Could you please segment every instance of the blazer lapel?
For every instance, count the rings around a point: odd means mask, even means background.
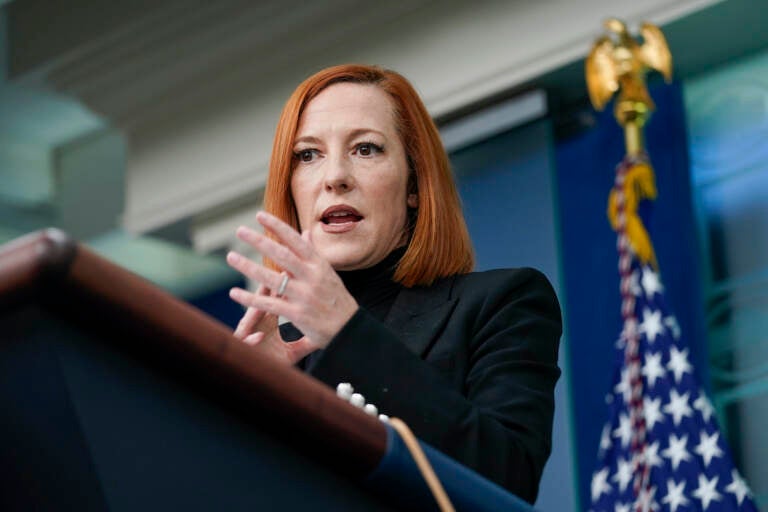
[[[398,334],[405,345],[416,354],[423,357],[437,340],[458,300],[449,298],[454,278],[449,278],[441,280],[429,288],[418,287],[402,289],[385,319],[385,323]]]

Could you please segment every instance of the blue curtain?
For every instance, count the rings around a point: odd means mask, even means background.
[[[564,304],[569,350],[571,389],[573,402],[581,510],[589,509],[591,475],[594,470],[601,431],[609,413],[605,398],[611,384],[614,370],[614,344],[621,330],[619,279],[617,267],[616,237],[608,222],[606,214],[608,194],[613,184],[615,167],[624,156],[623,132],[613,117],[611,104],[603,113],[596,114],[594,126],[586,131],[556,143],[555,157],[560,214]],[[691,357],[702,383],[708,382],[704,320],[695,224],[693,213],[684,109],[681,86],[658,84],[650,90],[657,108],[646,128],[646,146],[656,173],[658,199],[643,210],[655,248],[670,308],[677,318],[691,345]]]

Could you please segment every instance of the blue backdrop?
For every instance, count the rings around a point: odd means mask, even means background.
[[[556,195],[554,189],[553,139],[549,120],[545,119],[503,133],[450,155],[463,205],[463,210],[476,253],[478,270],[509,267],[530,266],[540,270],[549,278],[562,301],[558,248]],[[555,389],[555,411],[552,454],[545,468],[536,505],[542,511],[568,511],[577,510],[574,488],[575,477],[574,472],[568,382],[568,368],[566,355],[567,337],[562,338],[559,363],[563,373]]]
[[[609,413],[604,397],[611,387],[614,359],[614,344],[621,330],[619,282],[615,234],[610,227],[606,214],[608,194],[613,184],[615,167],[624,156],[623,132],[613,117],[611,104],[604,112],[597,114],[594,128],[556,144],[557,185],[559,197],[563,283],[561,298],[565,303],[567,336],[569,340],[570,375],[576,435],[580,499],[583,511],[589,508],[591,474],[594,470],[601,431]],[[662,277],[671,311],[675,314],[690,343],[692,359],[702,383],[708,383],[705,335],[697,243],[690,182],[684,107],[681,86],[660,84],[650,89],[657,108],[646,128],[646,144],[656,175],[658,199],[653,203],[647,225],[654,243]]]

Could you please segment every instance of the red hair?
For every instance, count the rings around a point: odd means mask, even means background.
[[[299,230],[299,224],[295,206],[291,193],[291,178],[294,162],[293,148],[300,118],[307,104],[322,91],[333,84],[345,82],[373,85],[380,88],[390,96],[395,107],[395,123],[406,153],[411,173],[409,192],[418,194],[418,208],[411,220],[412,231],[407,248],[396,269],[394,279],[406,287],[431,284],[438,278],[470,272],[474,265],[474,255],[447,157],[436,126],[414,88],[402,75],[379,67],[349,64],[327,68],[313,75],[300,84],[290,97],[283,109],[276,130],[265,193],[264,209]],[[265,264],[272,268],[278,268],[275,263],[265,257]]]

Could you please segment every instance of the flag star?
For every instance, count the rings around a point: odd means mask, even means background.
[[[681,351],[680,351],[673,345],[670,349],[670,359],[667,364],[667,368],[674,373],[676,383],[679,383],[684,373],[692,373],[692,367],[688,361],[688,354],[689,350],[687,348]]]
[[[662,455],[671,460],[672,468],[676,471],[681,461],[685,460],[687,461],[692,459],[686,448],[688,438],[687,434],[679,438],[674,434],[671,434],[669,440],[669,444],[668,448],[662,451]]]
[[[705,467],[708,467],[713,458],[722,456],[724,452],[721,449],[718,444],[719,436],[719,432],[714,432],[710,437],[705,431],[701,431],[700,436],[700,443],[694,448],[694,452],[700,455],[704,459]]]
[[[658,422],[663,421],[664,415],[660,410],[661,404],[661,398],[652,399],[646,396],[643,401],[644,403],[643,410],[648,431],[653,429],[654,425]]]
[[[654,387],[657,378],[664,376],[665,370],[661,363],[662,353],[658,352],[659,353],[647,353],[645,356],[645,364],[642,369],[642,375],[646,377],[646,381],[651,389]]]
[[[638,509],[644,512],[648,512],[654,510],[658,510],[659,506],[654,500],[655,494],[657,489],[655,485],[649,489],[647,488],[641,489],[636,504],[636,510]]]
[[[621,371],[621,375],[619,383],[614,387],[614,392],[621,394],[625,403],[629,403],[631,396],[631,389],[629,369],[625,367]]]
[[[614,508],[614,512],[630,512],[631,510],[631,504],[626,504],[616,503]]]
[[[678,322],[675,316],[671,315],[664,318],[664,325],[668,328],[672,335],[675,340],[679,339],[681,335],[681,330]]]
[[[726,486],[725,490],[734,494],[737,500],[737,504],[740,506],[746,495],[747,496],[751,496],[751,492],[745,482],[736,469],[732,469],[731,474],[732,478],[732,482],[727,486]]]
[[[643,313],[643,320],[639,328],[641,332],[645,334],[650,344],[653,344],[658,336],[663,332],[664,328],[662,324],[662,314],[660,310],[653,311],[648,308],[644,308]]]
[[[627,486],[633,477],[633,464],[629,461],[622,458],[618,459],[616,474],[612,478],[613,482],[618,482],[619,486],[620,492],[624,492]]]
[[[705,422],[709,422],[710,418],[714,411],[713,407],[707,397],[701,389],[699,392],[699,396],[693,403],[694,408],[700,411],[703,417]]]
[[[689,501],[684,494],[684,490],[686,483],[685,479],[676,485],[672,479],[667,479],[667,495],[661,500],[663,504],[668,504],[671,512],[676,512],[677,507],[688,505]]]
[[[649,468],[657,467],[661,467],[663,463],[662,459],[658,455],[659,446],[659,442],[657,441],[652,444],[646,446],[643,455],[645,462]]]
[[[648,267],[643,267],[642,274],[641,283],[649,300],[652,299],[655,294],[663,292],[664,288],[659,278],[658,274]]]
[[[613,431],[613,436],[621,439],[622,448],[628,446],[632,436],[632,427],[630,418],[627,414],[621,413],[619,420],[620,424],[618,428]]]
[[[608,467],[603,469],[593,474],[591,485],[591,494],[593,503],[597,501],[602,494],[610,492],[611,488],[607,481],[609,471]]]
[[[664,412],[672,415],[675,426],[678,426],[684,417],[692,417],[692,410],[688,404],[689,396],[689,392],[681,396],[674,388],[670,392],[670,400],[668,404],[663,407]]]
[[[610,426],[607,422],[604,427],[601,435],[600,446],[600,451],[606,451],[612,447],[612,443],[610,435]]]
[[[709,505],[713,501],[720,501],[722,495],[716,491],[716,487],[719,477],[715,476],[712,480],[708,480],[704,474],[698,474],[698,488],[691,493],[695,498],[699,499],[702,503],[703,510],[706,511]]]

